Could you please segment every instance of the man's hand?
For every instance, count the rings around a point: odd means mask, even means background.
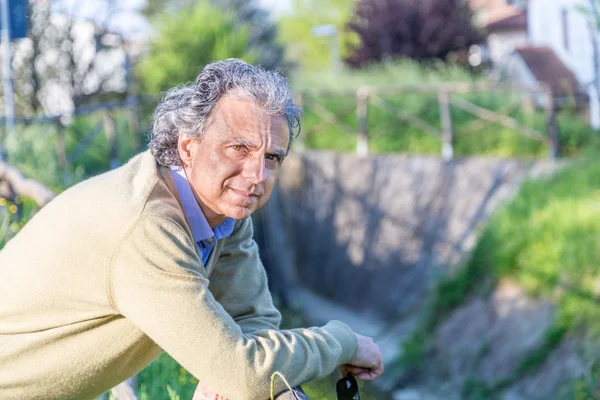
[[[340,373],[344,376],[348,376],[348,373],[357,378],[364,380],[374,380],[382,374],[384,370],[381,353],[379,348],[375,342],[369,337],[363,336],[355,333],[358,341],[358,349],[356,358],[350,362],[352,363],[339,366]]]

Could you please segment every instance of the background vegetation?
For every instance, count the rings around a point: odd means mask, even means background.
[[[144,93],[161,93],[174,86],[194,80],[198,73],[199,66],[204,65],[212,61],[232,57],[245,59],[252,63],[258,61],[249,48],[249,30],[247,26],[236,24],[235,18],[230,14],[226,14],[206,2],[202,2],[179,13],[165,15],[157,25],[158,37],[152,44],[148,55],[140,62],[138,72],[139,82]],[[198,34],[198,25],[203,27],[202,34]]]
[[[316,72],[304,71],[293,75],[292,82],[295,89],[306,94],[303,100],[304,111],[302,140],[307,148],[352,151],[356,148],[358,125],[356,114],[356,99],[353,91],[361,87],[381,88],[408,86],[416,88],[431,85],[463,83],[476,85],[487,83],[485,76],[458,65],[435,62],[425,67],[418,62],[410,59],[399,60],[371,64],[358,70],[347,69],[339,73],[327,70]],[[498,123],[483,121],[474,115],[451,105],[450,111],[454,136],[454,152],[456,156],[483,155],[505,157],[546,157],[550,151],[546,142],[526,137],[520,129],[509,128]],[[370,152],[376,153],[404,152],[413,153],[440,154],[442,145],[441,138],[426,132],[418,126],[406,120],[400,120],[389,111],[370,104],[368,122]],[[547,132],[547,121],[544,109],[535,109],[529,102],[532,93],[514,91],[502,92],[485,92],[454,95],[485,109],[508,115],[527,127],[543,132]],[[574,107],[566,107],[557,114],[557,118],[561,155],[571,157],[581,155],[581,150],[598,144],[598,136],[582,116],[575,111]],[[419,118],[437,130],[441,130],[439,101],[437,93],[420,93],[409,90],[397,95],[381,95],[391,109]],[[337,120],[327,124],[319,111],[324,108]],[[319,90],[329,90],[330,94],[311,94]],[[351,91],[342,95],[337,91]]]
[[[523,185],[518,195],[509,203],[497,211],[487,223],[471,256],[463,267],[439,285],[420,326],[403,345],[405,350],[399,362],[399,375],[410,374],[415,378],[427,372],[425,362],[436,328],[459,306],[474,297],[487,298],[501,279],[509,279],[525,289],[531,297],[549,299],[556,307],[554,323],[547,329],[542,343],[534,352],[523,354],[519,367],[512,376],[494,385],[481,387],[491,396],[540,366],[566,335],[586,345],[589,352],[583,356],[590,365],[590,371],[597,371],[600,366],[597,352],[600,336],[600,294],[598,288],[600,265],[600,167],[595,160],[597,152],[592,152],[550,178],[530,181]],[[573,384],[564,398],[575,398],[578,394],[593,395],[596,383],[583,378]],[[481,398],[482,392],[472,398]],[[467,381],[465,391],[470,386]]]

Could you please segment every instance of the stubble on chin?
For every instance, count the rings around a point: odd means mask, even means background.
[[[226,215],[231,218],[238,219],[244,219],[248,217],[258,209],[258,204],[260,204],[260,199],[253,198],[241,199],[234,195],[235,196],[226,196],[222,199],[225,203],[228,212],[224,213]]]

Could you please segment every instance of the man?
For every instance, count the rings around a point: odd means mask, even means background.
[[[278,331],[280,315],[273,305],[252,232],[251,214],[267,202],[298,125],[300,110],[293,105],[286,81],[276,74],[233,59],[206,65],[194,84],[167,92],[155,112],[148,152],[139,155],[120,168],[80,183],[64,192],[42,209],[0,253],[0,399],[92,399],[142,369],[165,350],[201,382],[202,392],[207,387],[227,399],[268,399],[271,375],[278,370],[294,386],[329,374],[336,367],[361,379],[374,379],[384,371],[379,350],[371,339],[356,334],[341,322],[333,321],[322,327]],[[278,379],[277,392],[285,389]]]

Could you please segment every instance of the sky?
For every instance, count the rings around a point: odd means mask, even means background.
[[[291,0],[257,0],[260,5],[266,9],[270,10],[275,16],[279,15],[284,14],[291,9]]]
[[[151,26],[144,16],[139,12],[145,4],[145,0],[69,0],[53,0],[52,7],[57,11],[75,15],[81,18],[93,21],[100,25],[104,25],[108,12],[112,7],[113,15],[108,21],[108,28],[115,32],[120,33],[126,38],[130,40],[139,39],[146,37],[151,33]]]
[[[53,5],[57,10],[61,10],[96,22],[102,25],[107,13],[106,3],[112,4],[113,9],[118,10],[110,20],[108,24],[109,28],[115,32],[121,33],[128,39],[138,39],[146,37],[151,33],[151,27],[147,20],[139,12],[147,2],[143,0],[53,0]],[[272,12],[274,16],[283,15],[291,9],[291,0],[255,0],[259,5]]]

